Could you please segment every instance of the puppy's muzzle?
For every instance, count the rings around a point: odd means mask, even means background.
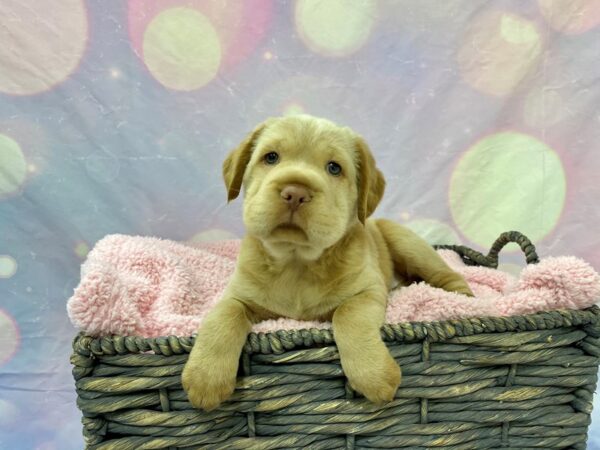
[[[300,206],[304,205],[312,200],[312,195],[310,191],[306,186],[299,184],[288,184],[281,189],[280,195],[282,199],[288,206],[291,211],[294,212],[298,210]]]

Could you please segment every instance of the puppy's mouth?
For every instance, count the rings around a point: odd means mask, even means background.
[[[302,227],[290,218],[289,220],[284,222],[280,223],[274,227],[270,235],[277,240],[293,242],[305,242],[308,238],[307,234],[303,227]]]
[[[288,231],[299,231],[303,233],[304,233],[304,230],[298,225],[294,223],[290,222],[285,222],[287,223],[278,224],[280,225],[276,226],[274,232],[275,230]]]

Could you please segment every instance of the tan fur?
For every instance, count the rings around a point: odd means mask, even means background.
[[[389,289],[398,281],[404,285],[420,279],[447,290],[472,295],[464,279],[449,268],[428,244],[409,230],[388,220],[366,218],[373,212],[383,195],[385,182],[365,141],[349,129],[339,127],[329,121],[308,116],[294,116],[270,120],[258,126],[226,159],[222,168],[229,200],[236,198],[244,186],[244,217],[247,233],[243,240],[236,270],[218,306],[208,314],[198,332],[196,341],[182,375],[183,385],[193,406],[210,411],[230,396],[234,389],[241,350],[253,323],[268,318],[287,317],[303,320],[331,320],[343,369],[352,387],[373,402],[391,401],[400,383],[401,371],[380,338]],[[311,200],[293,213],[281,197],[281,190],[288,184],[301,184],[311,191]],[[342,165],[342,174],[334,177],[325,170],[330,160]],[[276,165],[268,165],[263,161],[264,155],[276,151],[280,158]],[[281,226],[291,220],[294,226]]]

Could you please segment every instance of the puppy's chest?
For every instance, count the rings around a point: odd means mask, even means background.
[[[327,281],[301,270],[285,270],[262,282],[262,302],[264,307],[279,315],[296,319],[307,320],[321,319],[335,309],[341,302],[344,296],[343,292],[336,291]]]

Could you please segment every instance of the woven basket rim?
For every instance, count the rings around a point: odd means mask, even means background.
[[[600,330],[600,308],[595,305],[582,310],[564,309],[537,312],[525,315],[498,317],[472,317],[439,321],[419,322],[386,323],[381,329],[383,340],[387,342],[410,342],[427,340],[432,343],[457,337],[470,336],[478,334],[500,332],[519,332],[552,329],[575,326],[592,326]],[[168,336],[149,338],[137,336],[124,336],[114,335],[103,337],[93,337],[81,332],[73,340],[73,348],[76,353],[86,356],[118,355],[151,352],[163,355],[190,353],[196,336]],[[317,346],[335,345],[332,328],[286,329],[269,332],[250,332],[244,348],[245,353],[275,354]]]

